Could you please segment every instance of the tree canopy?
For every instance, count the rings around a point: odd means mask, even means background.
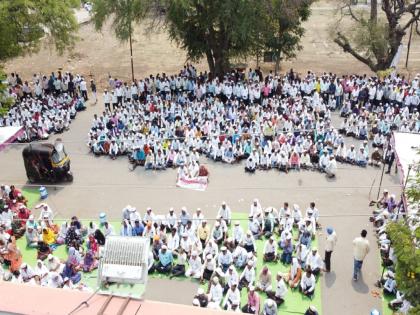
[[[305,21],[309,18],[311,12],[310,7],[314,0],[265,0],[264,3],[266,7],[267,13],[265,16],[266,20],[263,26],[260,44],[262,49],[273,53],[276,61],[275,71],[278,72],[279,70],[280,61],[284,59],[296,58],[296,52],[303,48],[300,44],[300,38],[304,35],[305,30],[301,23]]]
[[[341,13],[339,21],[333,28],[333,36],[334,40],[345,52],[350,54],[358,60],[366,65],[374,72],[390,68],[404,37],[413,25],[417,33],[420,34],[419,28],[420,12],[420,0],[382,0],[379,5],[378,0],[371,0],[370,6],[368,10],[355,8],[353,4],[354,0],[341,0],[339,7]],[[351,21],[350,27],[346,27],[346,19]],[[382,11],[377,11],[379,6]]]
[[[93,0],[93,19],[96,30],[100,31],[107,20],[112,20],[112,27],[117,38],[122,41],[127,41],[134,32],[134,23],[139,23],[145,16],[150,2],[146,0]]]
[[[72,8],[76,6],[79,2],[76,0],[2,0],[0,3],[0,63],[15,57],[36,51],[40,48],[41,39],[46,38],[51,45],[52,43],[61,54],[65,49],[73,46],[77,38],[76,33],[78,25]]]
[[[168,31],[170,38],[186,51],[188,60],[197,61],[206,56],[210,72],[216,75],[221,75],[230,69],[231,59],[252,56],[263,50],[269,50],[275,53],[279,62],[281,58],[292,58],[300,47],[299,42],[304,30],[300,24],[309,17],[310,11],[309,7],[313,0],[198,0],[93,0],[93,15],[96,29],[100,31],[108,18],[112,20],[112,24],[116,37],[123,41],[128,40],[133,32],[133,24],[142,21],[145,17],[149,17],[151,21],[163,21],[164,28]],[[153,27],[148,28],[153,31],[156,25],[152,23]]]
[[[219,75],[224,73],[230,69],[230,59],[237,57],[244,57],[252,53],[256,43],[258,42],[261,25],[265,13],[261,7],[261,1],[257,0],[216,0],[212,1],[198,0],[172,0],[167,2],[166,13],[166,24],[171,38],[178,43],[180,47],[186,50],[188,58],[192,60],[197,60],[205,56],[209,66],[210,72]]]

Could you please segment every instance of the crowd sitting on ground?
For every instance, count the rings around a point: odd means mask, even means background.
[[[303,213],[297,203],[290,207],[286,201],[279,210],[272,207],[264,208],[256,198],[250,206],[249,221],[245,230],[239,221],[233,221],[231,207],[222,201],[213,225],[207,221],[199,208],[191,215],[184,206],[178,215],[172,207],[166,215],[156,215],[150,207],[142,216],[136,208],[129,205],[122,210],[122,222],[119,235],[132,237],[139,236],[150,238],[151,245],[148,260],[149,273],[159,273],[174,277],[184,276],[210,283],[206,292],[200,291],[196,297],[201,307],[221,308],[258,314],[260,307],[265,315],[277,314],[274,310],[285,301],[289,290],[298,290],[311,299],[314,294],[318,275],[323,271],[329,272],[331,267],[328,258],[325,264],[313,242],[319,225],[319,211],[313,202]],[[46,203],[39,204],[32,211],[26,207],[27,201],[16,187],[3,185],[1,189],[0,242],[0,259],[11,271],[3,273],[3,280],[47,286],[90,290],[82,281],[82,272],[89,272],[98,267],[98,253],[108,237],[117,233],[109,222],[103,220],[98,225],[91,221],[86,227],[76,216],[58,226],[54,221],[54,212]],[[24,262],[15,242],[23,236],[28,247],[37,251],[37,266],[30,266]],[[261,270],[256,270],[257,256],[256,242],[259,238],[265,242],[262,251],[264,265]],[[289,267],[289,272],[276,274],[274,284],[269,266],[273,263],[281,263]],[[62,260],[53,255],[58,246],[67,246],[68,259]],[[240,305],[240,290],[248,290],[248,300],[246,305]],[[327,233],[335,245],[336,239],[334,229],[328,228]],[[256,292],[266,293],[267,300],[261,306],[259,296]],[[40,215],[34,216],[35,210]]]
[[[375,206],[372,217],[370,219],[374,226],[380,249],[383,271],[381,276],[376,285],[381,288],[383,288],[383,294],[394,298],[387,304],[393,311],[397,311],[402,314],[407,314],[410,308],[412,307],[409,301],[404,298],[404,293],[398,289],[398,284],[395,278],[395,265],[396,259],[390,239],[388,237],[386,228],[388,222],[396,221],[405,218],[410,229],[413,233],[419,226],[419,221],[416,213],[411,214],[407,214],[402,195],[400,200],[397,200],[395,195],[389,193],[387,189],[384,189],[382,195],[379,199],[370,203],[371,206]]]
[[[376,146],[380,147],[384,144],[386,137],[394,130],[405,132],[420,133],[420,87],[419,83],[420,77],[419,73],[410,81],[398,75],[392,78],[390,76],[381,81],[376,78],[364,79],[360,77],[351,78],[342,82],[345,88],[346,97],[340,110],[341,117],[346,117],[342,123],[339,130],[341,134],[354,137],[361,140],[372,139]],[[341,97],[336,98],[341,102]]]
[[[83,77],[78,75],[75,77],[70,73],[63,74],[59,70],[57,74],[53,73],[49,76],[50,77],[34,74],[31,84],[27,81],[23,82],[19,75],[13,73],[8,77],[7,82],[9,88],[8,93],[14,100],[14,104],[4,116],[0,118],[0,127],[5,126],[24,127],[24,132],[17,140],[21,142],[27,142],[48,139],[49,135],[53,133],[61,133],[69,128],[72,119],[76,117],[77,112],[85,109],[85,102],[87,99],[87,84]]]
[[[309,71],[306,76],[300,77],[291,70],[283,76],[277,76],[270,72],[264,79],[259,69],[246,72],[234,71],[225,75],[223,79],[213,78],[206,72],[199,74],[193,66],[188,65],[177,75],[167,76],[165,73],[132,82],[131,86],[111,76],[109,80],[110,91],[106,90],[103,95],[105,110],[101,115],[95,115],[89,133],[88,146],[95,155],[108,155],[113,159],[127,154],[132,162],[150,169],[164,169],[170,167],[182,167],[192,161],[199,163],[199,153],[213,160],[231,164],[245,160],[245,170],[252,173],[256,170],[278,169],[287,172],[291,169],[314,169],[325,171],[332,177],[336,174],[336,161],[365,166],[370,162],[378,166],[383,160],[381,149],[386,149],[389,142],[388,132],[380,135],[374,152],[369,157],[369,146],[365,143],[358,148],[347,148],[342,133],[350,135],[345,125],[336,130],[331,122],[331,112],[345,104],[352,103],[353,108],[364,108],[369,101],[361,98],[357,104],[353,104],[350,91],[352,86],[368,87],[376,78],[345,76],[341,79],[330,73],[325,73],[320,77]],[[405,82],[400,77],[391,82]],[[418,114],[413,113],[411,117],[415,120]],[[360,136],[359,128],[356,133]]]

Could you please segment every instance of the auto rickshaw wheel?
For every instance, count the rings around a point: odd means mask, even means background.
[[[68,182],[73,182],[73,174],[71,173],[67,173],[66,178]]]

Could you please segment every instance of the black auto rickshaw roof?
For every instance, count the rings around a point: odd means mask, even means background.
[[[25,156],[31,155],[33,153],[38,153],[42,155],[49,155],[53,152],[54,148],[54,145],[47,143],[33,143],[35,144],[30,144],[26,147],[24,149],[22,153]]]

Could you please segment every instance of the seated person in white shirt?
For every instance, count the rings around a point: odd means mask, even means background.
[[[248,262],[241,275],[239,280],[239,284],[238,286],[240,290],[245,287],[248,287],[249,285],[253,285],[255,280],[255,269],[252,261],[248,261]]]
[[[365,167],[367,165],[368,159],[367,155],[366,155],[363,147],[360,147],[359,151],[357,155],[357,159],[356,162],[358,166]]]
[[[189,267],[186,272],[185,275],[188,277],[197,278],[195,279],[200,279],[200,278],[202,274],[202,264],[201,259],[198,255],[196,251],[192,251],[191,256],[188,262],[189,263]]]
[[[304,151],[301,157],[300,161],[300,165],[302,169],[308,169],[312,167],[312,163],[310,161],[310,156],[307,151]]]
[[[252,156],[249,156],[247,160],[246,159],[245,172],[254,173],[256,169],[256,162],[253,158]]]
[[[324,265],[323,261],[317,250],[318,249],[314,247],[312,250],[311,254],[308,255],[307,258],[305,266],[307,269],[309,268],[312,274],[316,276],[319,275],[320,272]]]
[[[346,157],[346,161],[351,164],[355,164],[356,162],[356,152],[354,148],[355,148],[354,145],[351,145],[351,147],[347,152]]]
[[[310,297],[314,294],[315,288],[315,276],[311,273],[310,269],[307,269],[307,270],[302,276],[300,283],[300,291],[305,295],[309,297]]]
[[[231,287],[229,288],[227,292],[224,300],[222,305],[225,310],[226,310],[232,306],[233,305],[240,305],[240,291],[237,286],[237,283],[232,283]]]
[[[283,150],[281,153],[280,151],[280,156],[278,162],[280,171],[284,171],[284,172],[288,173],[289,165],[289,160],[287,155]]]
[[[325,170],[327,177],[332,178],[336,176],[337,165],[335,160],[335,156],[333,155],[331,155],[328,162],[327,166],[325,169]]]
[[[275,301],[278,306],[279,306],[285,301],[285,297],[288,291],[288,289],[285,282],[283,278],[283,274],[280,272],[278,272],[276,278],[276,282],[275,291],[271,291],[267,292],[267,296],[271,299]]]
[[[209,308],[219,308],[221,302],[223,298],[223,289],[220,283],[219,282],[219,278],[216,276],[214,276],[211,281],[210,283],[209,298]],[[215,305],[210,305],[210,303],[212,303]]]
[[[268,262],[275,261],[277,258],[276,245],[274,241],[274,237],[272,235],[265,243],[263,253],[263,260],[264,262]]]

